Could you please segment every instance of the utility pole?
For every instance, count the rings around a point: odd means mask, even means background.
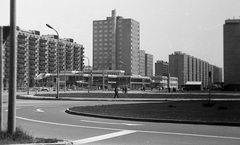
[[[9,73],[9,99],[8,104],[9,102],[8,109],[8,133],[13,134],[16,130],[16,81],[17,83],[16,74],[17,70],[15,69],[17,68],[16,61],[16,39],[16,0],[11,0],[10,3],[10,55],[9,64],[10,68]]]
[[[3,68],[3,29],[4,28],[0,27],[0,131],[3,131],[3,70],[2,72]]]

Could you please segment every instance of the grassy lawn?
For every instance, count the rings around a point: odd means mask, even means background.
[[[22,128],[18,127],[17,126],[15,134],[10,135],[12,134],[7,133],[7,131],[0,131],[0,144],[18,144],[35,143],[55,143],[60,141],[64,141],[63,140],[55,139],[39,138],[36,138],[30,135],[25,131]]]
[[[79,112],[97,114],[102,115],[122,117],[142,118],[159,119],[166,119],[194,121],[220,122],[240,123],[240,101],[211,101],[216,104],[212,107],[206,107],[202,104],[208,102],[204,101],[185,101],[167,102],[163,103],[150,103],[128,104],[104,105],[99,106],[95,106],[75,107],[69,109],[71,110]]]

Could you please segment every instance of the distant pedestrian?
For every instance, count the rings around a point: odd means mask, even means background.
[[[169,94],[171,90],[171,89],[169,86],[168,88]]]
[[[127,86],[125,86],[124,91],[126,94],[127,92]]]
[[[114,98],[119,98],[118,92],[118,88],[116,86],[114,90],[115,93]]]
[[[143,91],[145,91],[145,86],[143,86]]]

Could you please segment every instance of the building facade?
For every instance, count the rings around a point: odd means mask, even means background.
[[[233,19],[231,20],[226,20],[224,26],[224,70],[224,85],[229,87],[226,89],[233,90],[240,90],[240,46],[240,19]]]
[[[139,73],[141,76],[145,76],[145,67],[146,69],[145,62],[145,51],[144,50],[140,50],[139,53]]]
[[[179,51],[175,52],[174,53],[174,54],[169,55],[169,70],[170,76],[177,77],[178,77],[179,85],[180,86],[185,85],[187,81],[193,82],[200,81],[202,82],[203,87],[207,88],[210,85],[217,83],[221,83],[222,81],[222,69],[216,66],[212,65],[207,62],[192,56],[186,54]],[[209,72],[211,72],[211,77],[209,76]]]
[[[153,76],[153,55],[151,54],[145,53],[145,75],[151,77]]]
[[[73,39],[61,39],[54,35],[40,35],[40,31],[31,31],[21,30],[18,26],[16,35],[17,39],[17,88],[25,88],[28,84],[33,87],[35,84],[35,78],[41,73],[57,73],[57,65],[59,66],[59,72],[63,71],[74,70],[81,70],[83,66],[83,57],[84,49],[83,45],[73,42]],[[3,33],[4,37],[4,84],[5,88],[8,88],[9,72],[9,68],[10,42],[9,33],[10,31],[9,26],[6,26]],[[59,53],[59,63],[57,64],[57,49]]]
[[[114,70],[125,70],[126,74],[130,75],[133,74],[139,74],[139,52],[140,46],[139,42],[140,36],[140,23],[132,19],[126,19],[120,16],[116,16],[116,12],[114,9],[112,12],[112,16],[107,18],[106,20],[97,20],[93,21],[93,70],[105,70],[109,69]]]
[[[168,69],[169,65],[168,62],[158,60],[155,64],[155,76],[168,76],[169,72],[169,67]]]

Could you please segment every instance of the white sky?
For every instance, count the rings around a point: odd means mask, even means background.
[[[46,22],[59,31],[60,38],[74,38],[74,41],[84,45],[85,49],[85,56],[90,57],[90,64],[92,64],[92,26],[93,20],[102,20],[111,15],[111,10],[116,9],[117,15],[133,19],[140,22],[140,49],[154,55],[154,63],[158,60],[168,61],[168,55],[176,51],[181,51],[185,53],[209,62],[209,63],[223,68],[223,25],[226,19],[240,19],[240,0],[17,0],[17,24],[21,29],[30,30],[37,30],[41,31],[41,34],[55,34],[54,31],[46,27]],[[10,9],[10,0],[0,0],[0,26],[9,25]]]

